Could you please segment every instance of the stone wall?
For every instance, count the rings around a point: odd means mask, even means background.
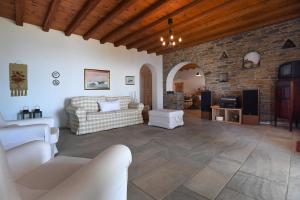
[[[169,72],[176,64],[186,61],[195,63],[203,69],[205,76],[206,88],[214,92],[217,98],[225,95],[240,94],[243,89],[260,89],[260,112],[262,121],[267,121],[272,120],[274,108],[274,92],[275,82],[277,78],[278,66],[282,63],[293,60],[300,59],[300,17],[286,22],[243,33],[218,40],[205,43],[188,48],[183,49],[167,54],[163,56],[163,63],[164,67],[163,71],[164,89],[164,103],[166,103],[166,79]],[[261,57],[260,67],[251,69],[242,69],[242,63],[244,55],[251,51],[256,51],[260,53]],[[281,49],[287,39],[291,39],[297,46],[293,48]],[[220,73],[228,73],[229,77],[229,82],[220,82],[219,77]],[[220,58],[224,50],[228,56],[227,60]]]

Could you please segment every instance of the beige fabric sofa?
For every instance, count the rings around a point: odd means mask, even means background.
[[[83,96],[79,97],[75,97],[71,98],[70,106],[69,104],[66,109],[69,116],[69,124],[71,129],[75,134],[79,135],[106,130],[138,124],[143,123],[142,112],[144,106],[140,103],[132,103],[130,97],[124,96],[116,97],[92,96]],[[103,112],[99,111],[98,101],[115,100],[118,99],[121,105],[121,110],[109,112]]]

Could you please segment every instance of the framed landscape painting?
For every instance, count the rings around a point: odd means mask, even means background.
[[[135,85],[135,77],[133,76],[126,76],[125,79],[125,84],[128,85]]]
[[[84,89],[87,90],[109,90],[110,88],[110,71],[108,70],[87,69],[86,69],[84,71]]]

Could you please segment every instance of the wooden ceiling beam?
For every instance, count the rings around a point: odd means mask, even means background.
[[[299,17],[300,13],[296,13],[300,8],[300,4],[295,5],[291,5],[283,8],[279,11],[279,10],[268,13],[265,13],[261,15],[257,15],[254,19],[250,19],[242,24],[238,24],[234,21],[230,24],[228,24],[222,28],[221,28],[216,32],[211,31],[211,34],[202,34],[198,35],[196,34],[186,43],[173,49],[165,49],[161,48],[158,50],[156,50],[156,54],[159,55],[170,53],[181,49],[197,45],[202,43],[211,41],[224,38],[230,36],[249,31],[254,30],[273,24],[278,23],[295,18]]]
[[[189,39],[190,38],[192,34],[198,34],[202,32],[206,32],[212,29],[215,29],[222,26],[227,24],[229,21],[234,20],[236,21],[246,16],[249,18],[255,18],[258,13],[262,13],[266,11],[264,10],[267,8],[274,10],[282,7],[283,6],[287,6],[282,1],[280,4],[278,0],[277,5],[275,2],[275,4],[271,2],[265,3],[257,3],[250,6],[251,5],[245,5],[239,10],[221,18],[219,18],[217,14],[214,18],[207,17],[209,18],[198,20],[202,22],[202,23],[196,26],[189,28],[185,27],[174,31],[176,32],[180,32],[181,36],[184,40],[185,43],[185,38]],[[157,48],[161,47],[161,45],[157,38],[153,38],[153,40],[148,42],[148,43],[138,48],[138,49],[143,50],[147,49],[154,50],[156,45]],[[208,22],[210,23],[206,23],[206,21]]]
[[[52,21],[53,22],[55,15],[56,12],[59,6],[60,0],[52,0],[48,9],[43,25],[42,29],[47,32],[49,31]]]
[[[23,26],[24,21],[25,7],[25,0],[15,0],[15,21],[17,25],[22,26]]]
[[[114,43],[115,46],[119,46],[123,44],[127,44],[133,41],[139,36],[145,33],[151,29],[153,27],[165,21],[169,18],[179,14],[193,7],[199,3],[203,1],[201,0],[194,0],[194,1],[178,9],[163,17],[155,21],[140,29],[132,33],[129,33],[125,36],[120,39]]]
[[[142,11],[130,20],[122,25],[116,28],[105,35],[100,39],[101,43],[104,43],[108,41],[114,36],[118,34],[119,35],[121,35],[128,30],[129,30],[130,27],[134,26],[143,21],[143,19],[150,15],[151,14],[157,9],[169,1],[167,0],[159,0],[147,8]]]
[[[70,36],[82,22],[88,15],[98,4],[101,0],[87,0],[84,5],[81,9],[76,16],[69,25],[65,31],[65,35],[68,36]]]
[[[220,4],[205,11],[198,14],[197,15],[182,21],[182,22],[168,26],[165,26],[167,27],[163,29],[151,34],[152,35],[145,38],[147,39],[143,38],[139,39],[134,41],[127,45],[125,46],[129,49],[134,48],[139,48],[148,44],[155,41],[160,38],[158,37],[168,32],[170,28],[175,29],[175,28],[191,26],[196,23],[198,22],[204,17],[210,14],[212,13],[210,12],[217,12],[227,7],[229,8],[229,7],[233,5],[231,4],[240,3],[238,0],[237,1],[233,0],[234,1],[226,1],[221,4]]]
[[[125,10],[129,8],[134,2],[135,4],[135,0],[124,0],[122,1],[104,17],[97,22],[91,29],[84,34],[83,38],[86,40],[87,40],[93,36],[103,25],[112,20]]]

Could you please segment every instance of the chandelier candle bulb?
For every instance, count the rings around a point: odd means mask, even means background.
[[[180,37],[178,41],[181,42],[182,42],[182,38]]]
[[[160,41],[162,41],[163,43],[164,40],[162,36],[160,39]]]

